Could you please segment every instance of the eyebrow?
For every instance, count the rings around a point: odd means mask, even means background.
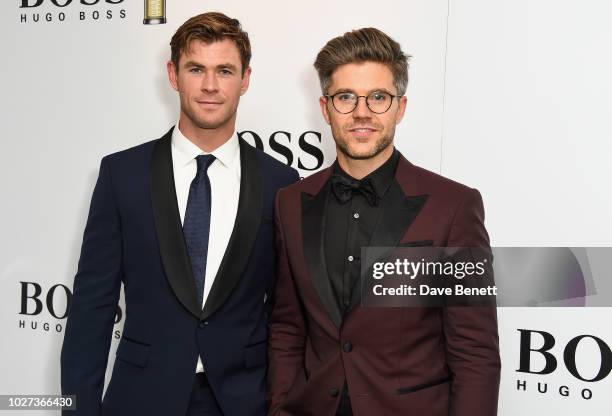
[[[237,67],[234,65],[230,63],[223,63],[215,66],[218,69],[231,69],[229,70],[237,71]],[[205,68],[205,65],[202,64],[195,61],[189,61],[184,64],[185,67],[190,67]]]
[[[393,93],[389,91],[385,88],[374,88],[367,93],[367,95],[369,95],[376,92],[385,92],[391,95],[395,95]],[[354,91],[348,88],[341,88],[332,94],[328,94],[330,95],[334,95],[340,93],[344,93],[349,92],[357,95],[358,94]]]

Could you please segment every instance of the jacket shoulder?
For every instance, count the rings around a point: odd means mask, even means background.
[[[107,159],[112,163],[120,162],[126,160],[131,160],[131,159],[150,155],[154,146],[160,139],[155,139],[129,148],[106,155],[103,159]]]
[[[285,193],[290,194],[299,194],[303,192],[313,190],[313,188],[318,190],[322,186],[323,186],[328,179],[330,175],[331,166],[308,176],[297,182],[289,186],[284,189]]]
[[[415,177],[415,181],[422,193],[443,193],[449,196],[456,197],[460,197],[474,192],[474,189],[466,185],[416,165],[410,165]]]
[[[283,163],[272,156],[268,154],[263,151],[251,146],[251,147],[256,154],[263,168],[270,171],[277,173],[290,175],[297,174],[297,171],[293,168],[284,163]]]
[[[260,164],[264,177],[274,183],[276,187],[281,188],[293,183],[299,179],[299,174],[295,169],[281,162],[272,156],[246,143],[255,154]]]

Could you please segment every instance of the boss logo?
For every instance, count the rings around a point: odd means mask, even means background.
[[[308,141],[307,138],[311,137],[311,140],[321,143],[321,133],[314,131],[307,131],[299,135],[298,144],[300,151],[313,157],[317,161],[313,165],[312,163],[304,164],[300,154],[297,157],[297,167],[302,170],[313,171],[318,169],[323,165],[324,159],[323,152],[316,146]],[[292,137],[292,133],[285,131],[276,131],[269,136],[267,140],[270,148],[273,152],[285,158],[285,163],[289,166],[293,166],[295,158],[293,152],[287,145],[291,143]],[[254,142],[254,146],[260,150],[265,151],[264,140],[255,132],[246,130],[237,133],[239,137],[250,142]]]
[[[580,335],[571,339],[564,347],[562,360],[568,372],[577,379],[586,382],[597,382],[606,378],[612,370],[612,351],[609,345],[601,339],[593,335]],[[523,329],[517,329],[520,333],[520,360],[518,372],[525,373],[543,375],[551,374],[557,369],[558,363],[558,358],[550,351],[555,345],[556,341],[554,336],[548,332],[542,331]],[[599,351],[600,357],[600,365],[597,374],[593,377],[587,377],[582,374],[577,365],[576,355],[579,345],[587,339],[595,342]],[[531,359],[533,354],[538,354],[543,358],[545,363],[544,368],[539,370],[533,369]],[[535,335],[539,340],[538,345],[543,344],[538,348],[533,346],[532,339]]]
[[[125,0],[47,0],[49,2],[58,7],[66,7],[72,3],[84,5],[91,6],[103,3],[112,4],[120,4]],[[45,1],[45,0],[21,0],[21,4],[20,8],[33,8],[41,6]]]
[[[58,284],[51,286],[44,294],[42,285],[35,282],[25,282],[21,281],[21,294],[20,315],[39,316],[45,309],[53,317],[57,319],[65,319],[68,315],[72,298],[72,294],[69,288],[62,284]],[[118,306],[115,318],[115,323],[119,323],[122,318],[122,309]]]
[[[520,355],[518,372],[535,375],[549,375],[556,371],[561,360],[567,370],[574,378],[583,382],[592,383],[604,380],[610,373],[612,369],[612,352],[609,345],[599,337],[592,335],[578,335],[565,344],[562,357],[556,357],[552,350],[557,342],[553,335],[545,331],[518,329],[520,336]],[[537,392],[541,395],[553,395],[557,394],[562,397],[580,397],[585,400],[591,400],[594,394],[590,387],[576,385],[576,381],[572,379],[572,383],[565,383],[558,385],[554,383],[549,387],[550,382],[558,379],[558,377],[535,380],[516,379],[516,390],[525,392],[534,389],[534,383],[537,383]],[[588,364],[588,370],[584,364],[585,359],[593,354],[593,343],[600,354],[595,353],[595,359],[599,359],[599,368],[596,375],[590,377],[584,373],[593,371],[593,363]],[[579,348],[583,343],[591,346],[588,352]],[[537,358],[538,364],[534,366],[531,358]],[[582,364],[580,369],[577,363]]]
[[[37,23],[41,22],[50,23],[63,22],[73,20],[92,22],[109,21],[115,19],[126,19],[126,9],[117,10],[108,6],[121,4],[125,0],[20,0],[21,4],[19,7],[21,11],[19,18],[20,23]],[[57,7],[54,9],[41,13],[39,7],[43,5],[50,5]],[[89,6],[107,6],[107,10],[101,10],[98,8]],[[75,7],[65,8],[71,4]]]

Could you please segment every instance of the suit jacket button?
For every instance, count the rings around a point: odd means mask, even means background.
[[[199,329],[200,327],[201,329],[205,327],[206,324],[207,326],[207,322],[205,321],[200,321],[199,325]]]
[[[338,389],[334,387],[335,388],[330,388],[329,392],[330,396],[335,397],[337,397],[339,395],[339,391]]]
[[[351,342],[349,341],[348,341],[344,343],[343,348],[344,352],[348,353],[352,351],[353,347]]]

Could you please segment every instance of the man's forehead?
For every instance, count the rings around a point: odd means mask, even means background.
[[[207,59],[213,59],[217,58],[225,60],[229,58],[233,58],[240,62],[240,54],[235,42],[228,38],[214,41],[206,41],[198,39],[192,40],[181,53],[181,56],[188,58],[197,57]]]
[[[378,89],[390,90],[394,88],[393,74],[387,65],[376,62],[366,61],[367,62],[352,63],[346,64],[339,67],[332,73],[331,80],[331,86],[336,90],[344,89],[366,93]]]

